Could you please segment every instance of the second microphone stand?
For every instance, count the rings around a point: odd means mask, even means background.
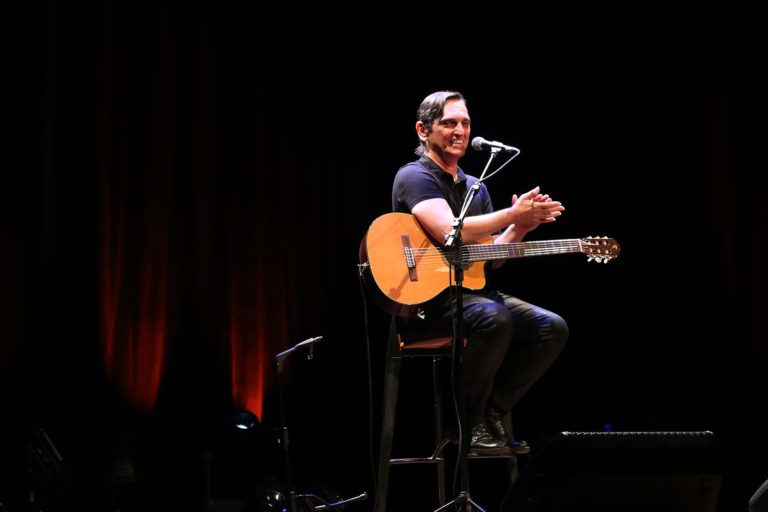
[[[288,428],[286,423],[284,401],[281,380],[280,376],[285,358],[300,348],[308,347],[309,351],[307,356],[308,360],[313,358],[313,345],[322,340],[323,336],[318,336],[303,341],[291,348],[277,354],[274,358],[274,362],[281,426],[280,424],[278,442],[283,447],[284,459],[285,482],[288,489],[288,512],[297,512],[296,500],[301,497],[312,511],[334,510],[344,505],[364,500],[368,498],[365,492],[351,498],[343,499],[330,503],[314,494],[296,494],[292,480],[291,461],[289,446]],[[311,501],[318,501],[321,503],[316,505]]]

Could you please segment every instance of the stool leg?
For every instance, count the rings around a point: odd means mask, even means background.
[[[513,485],[519,475],[519,467],[516,455],[508,458],[507,461],[507,468],[509,475],[509,481],[510,485]]]
[[[376,491],[376,497],[374,509],[377,512],[386,512],[386,506],[394,426],[399,386],[399,376],[401,360],[397,339],[393,329],[391,330],[387,353],[383,391],[383,407]]]
[[[435,420],[435,440],[438,446],[442,446],[444,436],[443,413],[443,393],[440,375],[439,357],[433,357],[432,360],[434,408],[433,412]],[[443,506],[446,502],[445,466],[444,462],[437,462],[437,474],[438,498],[439,506]],[[442,457],[442,453],[436,453],[436,457]]]
[[[507,461],[507,467],[509,475],[510,481],[510,485],[514,484],[519,474],[519,464],[516,456],[511,456]],[[512,417],[511,413],[506,416],[505,420],[506,426],[508,431],[514,440],[514,430],[512,422]]]

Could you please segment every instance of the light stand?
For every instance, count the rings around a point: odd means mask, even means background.
[[[303,341],[291,348],[277,354],[274,358],[274,363],[279,404],[280,422],[278,443],[282,445],[284,456],[285,481],[288,491],[288,512],[297,512],[296,503],[297,498],[302,498],[312,511],[332,510],[347,504],[367,499],[367,494],[364,492],[357,496],[330,503],[313,494],[297,494],[294,488],[292,477],[288,430],[285,415],[284,400],[280,375],[282,371],[283,362],[286,357],[300,348],[309,347],[308,359],[312,359],[314,343],[321,341],[324,337],[318,336]],[[320,505],[313,505],[312,500],[320,501]]]
[[[459,505],[464,509],[469,505],[479,512],[486,511],[472,500],[469,491],[469,480],[467,464],[467,452],[469,448],[471,435],[467,436],[467,420],[464,408],[464,388],[462,380],[462,355],[464,347],[463,320],[463,292],[462,288],[464,269],[463,249],[461,232],[464,221],[475,194],[486,177],[486,173],[491,163],[502,148],[492,148],[490,156],[485,168],[479,179],[468,191],[459,215],[453,222],[451,231],[446,237],[445,247],[452,247],[454,254],[452,261],[455,278],[455,307],[453,313],[454,334],[452,349],[452,360],[455,371],[453,381],[454,389],[459,389],[456,394],[457,410],[459,426],[459,450],[458,462],[461,486],[457,496],[453,500],[438,508],[435,512],[440,512]]]

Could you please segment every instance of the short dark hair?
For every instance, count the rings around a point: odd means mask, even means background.
[[[430,94],[422,101],[417,111],[417,121],[422,122],[428,132],[430,131],[433,123],[442,118],[446,102],[450,100],[455,100],[466,101],[464,97],[460,92],[452,91],[438,91]],[[425,153],[426,143],[420,141],[419,146],[415,149],[415,153],[420,156]]]

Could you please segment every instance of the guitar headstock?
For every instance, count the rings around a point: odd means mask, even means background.
[[[606,237],[588,237],[580,240],[580,250],[588,256],[588,261],[595,261],[599,263],[606,263],[610,260],[619,256],[620,252],[620,244],[614,239]]]

